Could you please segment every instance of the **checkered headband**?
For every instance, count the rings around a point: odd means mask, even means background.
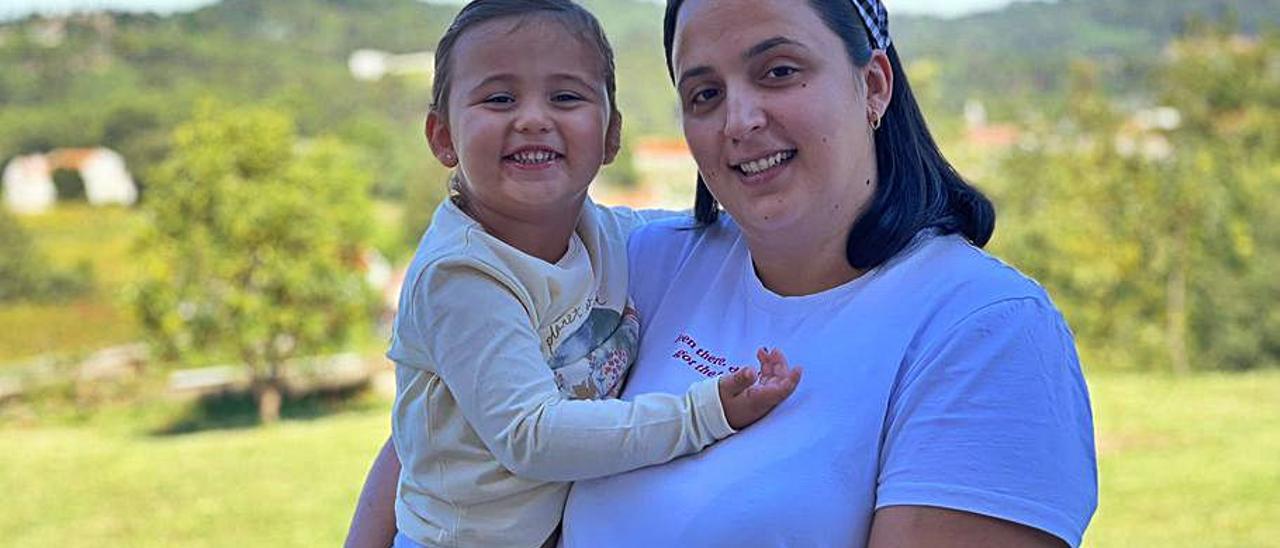
[[[875,49],[887,49],[891,43],[888,28],[888,18],[886,9],[882,0],[852,0],[872,39]]]

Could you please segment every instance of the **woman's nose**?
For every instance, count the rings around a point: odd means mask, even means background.
[[[766,118],[762,105],[757,96],[749,91],[740,91],[736,93],[729,93],[727,97],[727,111],[724,131],[726,136],[736,141],[744,139],[752,133],[764,127],[766,123]]]

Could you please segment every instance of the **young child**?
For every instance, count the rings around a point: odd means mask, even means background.
[[[788,367],[780,352],[760,352],[761,374],[749,367],[693,386],[685,395],[643,394],[630,401],[613,399],[634,356],[640,325],[627,303],[626,236],[644,220],[635,212],[598,207],[585,198],[589,182],[618,151],[621,120],[615,102],[613,54],[595,17],[569,0],[477,0],[465,6],[437,45],[432,107],[425,128],[433,153],[447,167],[458,168],[451,183],[453,196],[438,208],[407,274],[389,356],[396,363],[397,385],[392,438],[402,466],[396,498],[397,546],[538,546],[554,541],[570,481],[608,475],[659,463],[697,451],[756,421],[793,392],[800,370]]]

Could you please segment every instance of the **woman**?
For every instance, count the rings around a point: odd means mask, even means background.
[[[689,384],[748,360],[759,341],[773,341],[806,366],[806,381],[788,401],[750,429],[697,455],[655,467],[575,485],[565,514],[562,539],[566,546],[1037,546],[1078,545],[1096,505],[1096,467],[1087,391],[1067,326],[1040,287],[977,248],[991,237],[995,217],[989,202],[956,174],[934,145],[902,71],[880,1],[854,0],[670,0],[663,25],[668,64],[680,98],[684,132],[700,171],[695,222],[675,220],[643,229],[631,238],[631,292],[643,322],[641,348],[624,396],[653,391],[682,392]]]

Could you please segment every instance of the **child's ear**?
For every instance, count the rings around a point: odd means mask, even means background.
[[[434,109],[428,113],[425,125],[425,134],[432,151],[439,161],[447,168],[453,168],[457,166],[459,161],[445,118]]]
[[[610,117],[609,125],[606,131],[605,154],[603,161],[604,165],[611,164],[620,150],[621,144],[622,112],[614,111]]]

